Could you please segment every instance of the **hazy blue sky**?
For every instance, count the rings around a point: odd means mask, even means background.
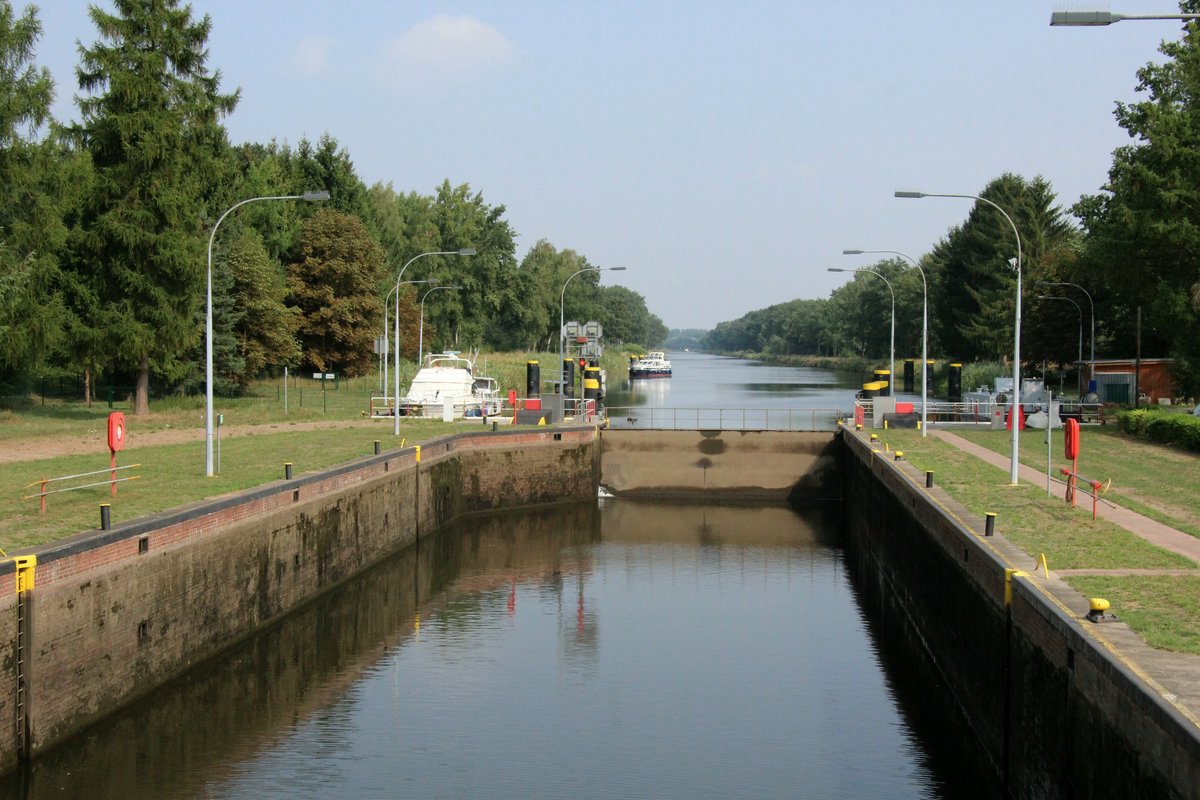
[[[1127,21],[1105,28],[1049,28],[1049,15],[1064,4],[1034,0],[859,0],[855,2],[441,2],[381,0],[192,0],[195,14],[211,14],[210,66],[221,71],[224,89],[242,88],[241,104],[226,121],[232,142],[296,141],[330,133],[348,150],[363,181],[430,193],[443,179],[468,184],[492,204],[504,204],[518,237],[518,259],[540,238],[577,251],[599,266],[627,266],[628,272],[603,276],[639,291],[670,327],[704,327],[786,299],[824,296],[847,277],[825,271],[869,262],[840,255],[843,248],[896,249],[918,258],[970,211],[968,200],[894,200],[894,189],[975,194],[1004,171],[1049,179],[1064,207],[1103,185],[1113,149],[1129,140],[1111,117],[1115,101],[1135,100],[1136,68],[1160,57],[1158,42],[1180,35],[1176,22]],[[50,0],[39,5],[44,34],[36,56],[58,82],[57,118],[75,117],[77,45],[97,38],[82,1]],[[1100,6],[1127,13],[1173,12],[1173,0],[1128,0]]]

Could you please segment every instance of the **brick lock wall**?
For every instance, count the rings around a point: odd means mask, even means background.
[[[1014,578],[1012,609],[1004,609],[1003,572],[1006,564],[990,555],[978,539],[929,499],[899,465],[872,453],[867,444],[846,432],[844,470],[848,560],[859,582],[892,620],[915,631],[909,638],[936,668],[1011,797],[1179,798],[1192,796],[1200,782],[1200,743],[1192,726],[1091,638],[1082,635],[1078,622],[1048,600],[1027,578]]]
[[[0,693],[0,772],[9,770],[15,766],[18,746],[16,696],[17,672],[16,658],[17,630],[17,600],[14,589],[12,573],[0,576],[0,644],[4,649],[4,656],[0,663],[0,685],[7,689]]]
[[[30,644],[31,746],[36,754],[280,618],[320,594],[464,513],[595,495],[592,429],[560,434],[498,433],[459,434],[424,446],[419,470],[413,450],[368,458],[354,464],[121,526],[109,532],[85,534],[47,547],[40,553],[35,594],[36,611]],[[0,607],[0,641],[15,641],[15,613]],[[16,743],[0,735],[0,768],[16,764]],[[0,692],[0,712],[11,718],[12,688]],[[11,688],[15,677],[6,661],[0,679]],[[0,577],[11,588],[11,573]]]

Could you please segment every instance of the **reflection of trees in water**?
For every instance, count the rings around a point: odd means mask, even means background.
[[[94,800],[206,796],[207,787],[231,779],[263,749],[305,724],[313,726],[322,753],[345,753],[353,747],[348,690],[431,623],[461,633],[480,622],[482,604],[506,606],[512,585],[534,577],[562,584],[559,554],[564,542],[590,543],[599,533],[594,502],[471,520],[427,538],[337,588],[261,633],[42,756],[34,763],[0,781],[0,797],[27,800],[85,794]]]

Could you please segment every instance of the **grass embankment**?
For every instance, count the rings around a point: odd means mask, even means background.
[[[1105,497],[1115,503],[1196,537],[1200,537],[1200,508],[1196,505],[1200,488],[1200,456],[1180,449],[1125,435],[1112,426],[1086,426],[1082,430],[1078,468],[1081,473],[1091,479],[1106,481],[1111,478],[1112,484]],[[1021,434],[1020,451],[1021,462],[1044,471],[1046,464],[1045,431],[1026,431]],[[956,434],[1006,456],[1010,451],[1011,434],[1007,431],[989,431],[955,430]],[[1063,456],[1062,432],[1056,429],[1051,447],[1054,471],[1067,464]],[[1061,488],[1055,491],[1061,498]]]
[[[39,493],[39,485],[29,486],[41,479],[105,470],[99,475],[48,484],[47,490],[104,481],[108,478],[109,456],[101,441],[99,450],[86,454],[6,463],[0,471],[0,547],[7,551],[55,540],[99,526],[99,503],[111,503],[114,524],[207,498],[261,485],[284,478],[284,462],[293,462],[295,476],[373,454],[373,440],[381,440],[384,450],[400,446],[402,440],[410,445],[462,427],[434,420],[403,420],[401,440],[395,438],[389,420],[366,426],[295,430],[287,423],[221,439],[219,476],[205,478],[204,426],[194,427],[195,435],[187,443],[153,446],[138,446],[139,419],[129,421],[128,447],[118,455],[118,465],[141,464],[136,468],[117,471],[118,478],[135,475],[139,478],[117,484],[117,497],[111,496],[107,485],[48,495],[46,514],[40,514],[38,498],[20,500],[22,496]]]
[[[1031,555],[1044,553],[1051,569],[1116,569],[1143,570],[1198,569],[1191,560],[1153,545],[1106,520],[1092,520],[1086,497],[1075,510],[1064,502],[1060,486],[1049,496],[1041,485],[1009,486],[1007,473],[934,437],[922,438],[916,431],[881,431],[881,439],[904,451],[905,459],[921,470],[934,470],[936,483],[974,514],[997,513],[997,531]],[[1114,611],[1153,647],[1200,654],[1200,573],[1193,575],[1068,575],[1067,582],[1087,596],[1103,596],[1112,602]],[[1200,483],[1196,456],[1187,456],[1177,465],[1178,486],[1166,486],[1164,463],[1175,461],[1175,454],[1153,444],[1122,439],[1107,432],[1097,437],[1089,427],[1084,433],[1079,469],[1091,478],[1115,477],[1108,497],[1119,504],[1134,506],[1116,495],[1120,483],[1142,486],[1143,499],[1162,509],[1172,509],[1189,490],[1193,497]],[[1028,432],[1022,436],[1022,462],[1045,469],[1044,432]],[[1000,453],[1009,453],[1010,434],[1006,431],[954,432]],[[1053,454],[1055,469],[1062,464],[1061,448]]]
[[[204,478],[205,432],[203,396],[153,399],[149,415],[133,416],[125,402],[114,407],[125,412],[128,429],[126,449],[118,455],[118,465],[141,464],[139,468],[119,471],[117,477],[142,476],[136,480],[119,483],[115,499],[106,485],[47,496],[47,514],[40,514],[38,499],[19,499],[39,491],[38,480],[103,470],[102,474],[47,486],[48,490],[106,480],[109,457],[106,444],[108,405],[32,398],[12,409],[0,410],[0,447],[6,451],[0,462],[0,548],[9,551],[57,540],[99,526],[99,503],[111,503],[114,524],[204,499],[265,484],[283,478],[285,462],[293,462],[296,476],[370,455],[377,439],[385,450],[470,428],[473,423],[402,418],[400,438],[393,435],[393,421],[367,418],[371,395],[379,395],[379,376],[323,383],[304,375],[293,375],[288,384],[286,414],[282,379],[257,383],[248,397],[214,399],[214,413],[225,416],[220,445],[220,476]],[[505,396],[510,388],[524,397],[526,361],[539,359],[545,377],[558,359],[557,354],[506,353],[480,356],[475,372],[497,378]],[[417,367],[402,364],[401,387],[406,389]],[[614,350],[608,370],[625,369],[625,356]]]

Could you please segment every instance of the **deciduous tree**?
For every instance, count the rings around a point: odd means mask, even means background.
[[[299,260],[289,265],[288,276],[291,304],[300,310],[299,334],[305,362],[321,371],[336,371],[348,377],[369,372],[373,362],[373,342],[380,329],[381,305],[378,290],[383,274],[383,251],[358,218],[330,209],[321,209],[307,220],[301,233]]]

